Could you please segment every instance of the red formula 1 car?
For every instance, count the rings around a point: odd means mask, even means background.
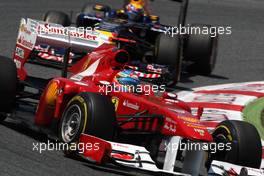
[[[27,124],[35,126],[57,137],[61,141],[66,143],[89,142],[99,144],[99,151],[95,152],[84,150],[82,156],[98,163],[114,161],[115,164],[155,172],[162,172],[177,174],[174,170],[176,160],[183,161],[182,173],[198,175],[201,167],[204,163],[209,167],[212,160],[219,160],[255,168],[260,166],[262,149],[259,135],[255,128],[248,123],[235,121],[223,121],[211,135],[207,129],[199,120],[203,110],[200,107],[194,116],[189,107],[183,102],[178,100],[175,94],[167,93],[161,85],[151,85],[140,82],[135,71],[128,69],[126,64],[130,58],[126,50],[118,48],[116,44],[104,44],[90,52],[86,50],[87,42],[82,41],[81,35],[58,35],[38,33],[43,22],[22,18],[13,60],[0,58],[0,93],[1,99],[0,103],[1,121],[7,117],[19,119]],[[66,51],[63,58],[64,66],[62,70],[62,77],[46,79],[30,75],[30,70],[26,65],[30,63],[44,65],[48,60],[38,60],[37,55],[34,51],[36,47],[43,44],[64,47]],[[203,162],[204,151],[189,149],[185,151],[175,149],[180,143],[189,144],[208,145],[205,149],[208,157],[206,163]],[[162,170],[157,168],[154,161],[161,149],[167,149]],[[70,54],[77,50],[85,54],[70,64],[69,60],[77,59]],[[212,151],[208,144],[222,144],[223,149]],[[252,138],[245,139],[241,130],[251,134]],[[248,140],[248,146],[240,145],[242,140]],[[118,42],[130,42],[120,39],[114,39]],[[155,95],[159,89],[161,94]],[[117,143],[108,142],[103,140],[114,141]],[[147,150],[142,147],[137,146],[145,146]]]

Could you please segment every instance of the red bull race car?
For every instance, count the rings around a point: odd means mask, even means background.
[[[113,9],[107,5],[89,3],[84,6],[81,12],[77,15],[76,22],[73,24],[69,15],[58,11],[48,11],[44,16],[44,21],[59,24],[65,26],[73,26],[82,27],[94,31],[99,37],[93,38],[89,44],[91,48],[96,48],[105,43],[109,43],[112,37],[117,37],[130,42],[119,43],[132,57],[131,65],[135,66],[142,71],[149,73],[146,66],[150,64],[156,69],[161,70],[162,74],[163,80],[167,85],[171,86],[179,81],[182,70],[186,72],[191,72],[197,74],[209,75],[213,71],[216,62],[218,42],[218,33],[214,31],[211,25],[201,24],[196,24],[188,26],[186,23],[186,18],[188,11],[189,0],[177,0],[181,4],[179,14],[174,16],[178,19],[178,24],[171,26],[161,24],[158,16],[149,14],[142,5],[141,0],[137,1],[132,1],[122,9]],[[205,28],[212,32],[202,32]],[[186,28],[194,32],[187,32]]]
[[[209,173],[215,174],[211,167],[217,160],[247,167],[253,174],[262,172],[256,168],[260,168],[262,147],[260,137],[255,127],[248,123],[229,120],[220,123],[214,131],[210,131],[199,119],[203,112],[203,108],[197,107],[197,113],[192,112],[190,107],[184,102],[179,100],[176,94],[166,92],[164,85],[154,85],[143,82],[139,79],[140,72],[131,68],[129,64],[131,58],[128,51],[118,45],[111,43],[104,43],[91,51],[89,43],[90,39],[97,36],[92,33],[76,33],[70,29],[44,22],[30,19],[21,19],[20,27],[13,58],[12,60],[4,58],[0,58],[0,93],[1,99],[0,103],[1,121],[8,117],[21,121],[29,126],[46,133],[62,142],[70,145],[78,143],[91,144],[92,149],[83,148],[83,150],[69,150],[65,152],[69,155],[77,155],[97,164],[113,164],[119,167],[123,167],[160,174],[164,173],[174,175],[199,175],[201,167],[206,167]],[[41,59],[39,49],[44,45],[52,46],[48,57],[60,58],[62,62],[61,67],[61,76],[55,76],[48,78],[43,78],[31,74],[29,64],[35,64],[44,66],[51,65],[52,59]],[[63,57],[51,51],[56,47],[65,49]],[[201,146],[195,149],[187,148],[183,150],[179,149],[179,144]],[[117,43],[124,43],[123,38],[112,38]],[[45,31],[46,26],[52,26],[55,32]],[[176,161],[183,162],[182,166],[177,170]],[[158,159],[160,152],[164,154],[161,161]],[[217,149],[210,146],[222,145]],[[60,33],[63,28],[64,32]]]

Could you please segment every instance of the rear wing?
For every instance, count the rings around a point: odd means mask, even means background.
[[[14,61],[16,64],[19,76],[21,80],[25,80],[27,76],[24,66],[26,62],[30,62],[36,64],[44,65],[49,67],[53,67],[63,69],[62,72],[63,72],[62,76],[66,76],[67,70],[70,52],[90,53],[93,49],[98,47],[104,43],[111,43],[109,37],[94,30],[90,29],[79,28],[73,27],[64,27],[58,24],[47,23],[42,21],[34,20],[29,18],[27,19],[22,18],[20,24],[18,35],[16,43],[16,48],[13,57]],[[40,45],[45,45],[62,48],[66,50],[66,51],[61,62],[52,62],[49,60],[38,60],[34,59],[37,58],[35,52]]]
[[[53,46],[65,48],[70,47],[75,50],[88,50],[91,48],[95,48],[101,45],[105,39],[101,36],[102,34],[91,29],[84,28],[68,27],[63,27],[62,25],[56,24],[48,23],[41,21],[30,19],[26,19],[22,18],[20,24],[17,42],[17,44],[22,46],[30,50],[31,50],[38,44],[45,44]]]

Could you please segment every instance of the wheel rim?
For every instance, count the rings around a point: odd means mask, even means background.
[[[221,128],[220,128],[218,132],[215,134],[214,135],[214,139],[216,143],[222,143],[227,144],[225,143],[231,142],[231,143],[233,142],[229,140],[226,133],[229,133],[225,130],[227,129]],[[214,159],[224,161],[227,159],[226,156],[227,158],[226,154],[227,156],[227,151],[223,150],[224,151],[219,151],[216,153],[212,155],[214,155]]]
[[[72,105],[66,110],[62,123],[61,134],[63,141],[67,143],[71,142],[75,138],[79,131],[81,124],[82,111],[78,105]]]

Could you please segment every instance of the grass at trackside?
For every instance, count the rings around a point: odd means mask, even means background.
[[[262,139],[264,140],[264,98],[259,98],[261,99],[258,99],[246,106],[243,111],[244,120],[254,125],[257,129]]]

